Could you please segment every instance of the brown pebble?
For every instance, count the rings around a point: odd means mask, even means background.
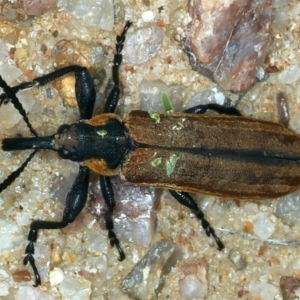
[[[300,279],[294,277],[284,276],[280,278],[280,289],[282,294],[283,300],[291,300],[298,299],[298,292],[300,288]]]
[[[268,248],[266,245],[264,245],[260,247],[258,254],[258,256],[263,256],[266,252]]]
[[[249,221],[246,221],[244,224],[244,232],[248,233],[252,233],[253,231],[253,223]]]
[[[271,256],[270,259],[270,263],[273,265],[278,265],[276,266],[280,265],[281,261],[280,263],[280,259],[274,256]]]
[[[26,270],[19,270],[21,271],[17,271],[12,274],[13,279],[15,282],[30,281],[31,279],[30,273]]]

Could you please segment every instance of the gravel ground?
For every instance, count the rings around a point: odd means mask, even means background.
[[[40,151],[19,178],[0,195],[0,298],[9,299],[130,299],[120,288],[121,282],[134,266],[150,249],[137,243],[122,242],[128,259],[119,263],[116,250],[109,247],[106,238],[107,232],[99,227],[88,206],[73,225],[63,230],[41,231],[36,246],[36,260],[43,282],[40,288],[32,289],[31,269],[22,265],[23,254],[27,243],[26,237],[31,219],[60,220],[63,209],[63,198],[78,169],[76,163],[63,161],[54,153]],[[181,259],[170,271],[161,290],[153,299],[184,299],[178,283],[186,276],[183,270],[186,263],[198,264],[204,257],[208,266],[208,293],[205,299],[281,299],[279,284],[281,276],[300,276],[299,245],[300,223],[291,224],[273,214],[279,199],[258,202],[225,200],[210,196],[195,195],[209,220],[226,246],[225,251],[219,252],[212,240],[206,237],[198,222],[188,209],[182,209],[167,193],[163,193],[156,211],[157,228],[152,243],[165,239],[174,242],[183,254]],[[8,84],[31,79],[53,71],[55,66],[61,67],[75,62],[90,67],[97,84],[98,98],[106,94],[105,87],[111,74],[116,32],[120,33],[124,23],[117,18],[113,30],[105,31],[84,25],[65,11],[54,10],[27,21],[26,28],[18,24],[1,25],[2,33],[0,74],[13,77]],[[186,102],[198,93],[216,87],[213,82],[192,70],[177,38],[189,20],[185,1],[175,1],[171,4],[156,0],[147,7],[147,1],[121,1],[126,18],[134,22],[131,30],[147,25],[143,12],[154,11],[154,22],[163,30],[164,38],[162,46],[155,57],[141,65],[123,64],[120,73],[123,91],[118,110],[120,114],[139,107],[140,95],[139,85],[142,79],[161,80],[168,85],[180,85]],[[299,1],[288,1],[274,13],[283,12],[287,18],[284,28],[272,27],[272,42],[268,54],[270,63],[279,69],[266,80],[255,84],[239,101],[237,106],[243,114],[276,122],[282,118],[278,112],[276,99],[281,91],[289,109],[289,126],[300,134],[299,117],[299,46]],[[19,96],[26,105],[29,119],[40,136],[53,134],[60,124],[75,122],[78,118],[77,108],[72,106],[72,79],[68,81],[25,92]],[[0,139],[18,134],[29,135],[28,130],[13,108],[4,105],[0,110]],[[0,151],[0,182],[27,158],[29,151],[10,153]],[[263,221],[262,232],[273,226],[272,236],[264,242],[253,231],[259,219]],[[232,251],[238,251],[244,264],[240,269],[227,258]],[[236,105],[238,95],[225,91],[220,91]],[[175,10],[181,18],[171,23],[175,17]],[[75,54],[70,55],[69,48],[75,49]],[[101,45],[103,53],[97,52]]]

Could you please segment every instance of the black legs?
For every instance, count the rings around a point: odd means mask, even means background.
[[[234,107],[228,107],[217,104],[207,104],[203,105],[199,105],[188,109],[183,112],[188,113],[200,114],[204,113],[208,110],[212,110],[220,114],[233,115],[237,116],[241,116],[240,112]]]
[[[85,67],[81,67],[76,65],[72,65],[55,71],[46,75],[36,78],[30,82],[26,82],[10,88],[4,87],[3,81],[1,77],[0,83],[0,87],[3,87],[4,93],[0,97],[0,105],[7,102],[11,101],[22,116],[30,130],[34,135],[38,135],[32,131],[31,126],[28,120],[25,112],[21,104],[17,98],[15,94],[20,90],[31,88],[35,86],[42,86],[46,84],[62,77],[69,73],[74,72],[76,80],[75,87],[75,92],[80,114],[80,119],[90,119],[92,115],[93,110],[96,96],[93,80],[90,75],[88,71]]]
[[[212,235],[216,242],[218,247],[218,250],[223,250],[224,246],[220,239],[219,239],[215,233],[214,229],[211,227],[209,223],[205,218],[203,213],[199,208],[196,202],[195,201],[188,193],[175,191],[173,190],[169,190],[169,191],[174,198],[180,203],[185,206],[189,208],[201,222],[202,227],[205,231],[207,236],[208,236]]]
[[[104,176],[100,176],[100,184],[103,197],[108,209],[105,215],[105,224],[106,228],[108,231],[108,237],[110,241],[110,245],[113,247],[115,245],[118,250],[120,256],[119,261],[121,261],[125,259],[125,255],[121,247],[118,239],[115,234],[113,230],[114,227],[112,218],[113,210],[115,206],[115,201],[113,191],[109,177]]]
[[[121,64],[122,60],[122,54],[121,54],[123,47],[126,33],[130,27],[132,23],[127,21],[125,26],[121,34],[117,36],[116,53],[114,57],[114,63],[112,69],[112,74],[114,86],[105,102],[103,113],[113,113],[118,103],[120,91],[119,80],[119,68]],[[113,191],[109,177],[104,176],[100,176],[100,183],[102,194],[108,209],[105,215],[105,225],[108,232],[108,237],[110,241],[110,246],[116,246],[119,253],[119,260],[121,261],[125,259],[125,255],[120,245],[120,243],[113,230],[114,226],[112,217],[113,211],[115,205],[115,201]]]
[[[122,33],[116,38],[117,42],[116,47],[116,53],[114,57],[114,63],[112,69],[112,74],[114,85],[114,86],[109,95],[105,103],[103,113],[110,113],[114,112],[118,102],[119,98],[120,91],[119,80],[119,68],[121,64],[122,60],[122,55],[121,53],[124,45],[125,37],[126,33],[132,24],[132,22],[127,21]]]
[[[41,284],[41,280],[35,264],[34,256],[34,244],[37,239],[39,229],[59,229],[64,227],[74,221],[85,205],[88,193],[88,183],[89,171],[87,167],[80,167],[78,175],[70,191],[67,196],[66,204],[62,220],[60,222],[42,221],[35,221],[31,224],[28,238],[29,242],[25,252],[24,264],[30,264],[33,270],[37,286]],[[68,73],[74,72],[76,77],[75,90],[81,119],[91,119],[95,100],[95,91],[93,81],[86,68],[78,66],[71,66],[56,71],[47,75],[36,79],[32,82],[21,84],[12,88],[3,88],[5,93],[0,96],[0,105],[4,102],[13,101],[18,90],[28,88],[37,85],[43,85],[58,78],[63,76]],[[105,176],[100,176],[100,184],[104,199],[108,209],[105,216],[105,223],[111,246],[115,246],[119,253],[119,261],[125,260],[125,255],[115,234],[112,217],[115,201],[112,187],[109,178]],[[118,102],[120,90],[119,83],[119,69],[122,59],[121,53],[125,39],[125,35],[131,25],[131,22],[127,22],[122,33],[117,38],[116,52],[112,69],[114,86],[110,94],[105,103],[104,109],[104,113],[114,112],[116,106]],[[4,189],[21,173],[36,151],[35,151],[18,170],[19,174],[12,173],[0,186],[0,191]]]
[[[34,243],[36,242],[38,234],[38,230],[43,229],[59,229],[65,227],[70,223],[73,222],[82,210],[85,205],[87,197],[88,190],[89,176],[89,169],[86,167],[80,167],[78,175],[74,182],[72,187],[67,196],[65,208],[62,220],[57,222],[49,221],[33,221],[31,225],[28,237],[29,243],[26,248],[25,253],[26,255],[23,261],[25,265],[29,263],[32,266],[36,282],[35,286],[41,285],[41,280],[37,269],[35,265],[34,254]]]

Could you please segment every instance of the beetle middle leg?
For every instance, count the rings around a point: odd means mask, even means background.
[[[41,284],[40,276],[35,264],[34,253],[34,244],[37,240],[38,230],[43,229],[60,229],[66,227],[70,223],[72,223],[82,210],[86,203],[87,196],[88,192],[89,174],[89,168],[81,166],[78,173],[77,177],[74,182],[71,189],[67,195],[65,208],[63,214],[62,220],[58,222],[50,221],[42,221],[38,220],[31,223],[28,237],[29,243],[26,248],[25,253],[26,255],[23,261],[24,265],[30,264],[33,269],[34,274],[36,283],[35,286],[37,286]]]
[[[100,176],[100,184],[103,197],[108,209],[105,215],[105,224],[106,228],[108,231],[108,237],[110,241],[111,247],[115,246],[118,250],[120,256],[119,261],[121,261],[125,259],[125,255],[120,245],[120,243],[113,229],[113,227],[114,229],[112,216],[114,207],[115,207],[115,200],[112,186],[109,177],[105,176]]]
[[[201,222],[202,227],[205,231],[207,236],[208,236],[212,235],[216,242],[218,247],[218,251],[224,249],[224,246],[221,240],[219,239],[214,230],[209,223],[205,218],[203,213],[198,206],[196,202],[188,193],[171,190],[169,190],[169,191],[174,198],[180,203],[185,206],[191,209],[191,210],[195,215]]]

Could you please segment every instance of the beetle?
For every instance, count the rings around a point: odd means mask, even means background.
[[[242,116],[236,108],[223,106],[215,104],[199,105],[181,113],[163,114],[141,111],[131,111],[122,119],[114,113],[120,95],[119,70],[122,60],[122,50],[126,34],[132,24],[128,20],[122,32],[116,39],[116,51],[112,68],[112,74],[114,86],[105,102],[102,114],[92,117],[96,94],[92,78],[86,68],[74,65],[57,70],[49,74],[10,88],[0,75],[0,86],[4,91],[0,98],[0,105],[11,101],[22,117],[34,137],[22,137],[4,138],[2,142],[2,151],[9,151],[30,149],[34,150],[19,168],[10,174],[0,185],[0,194],[20,175],[39,149],[55,150],[62,159],[68,159],[79,163],[79,172],[68,194],[62,220],[58,222],[36,220],[31,223],[23,263],[31,265],[35,278],[35,286],[41,285],[41,279],[35,263],[34,254],[34,244],[37,240],[39,229],[60,229],[73,222],[86,204],[90,170],[98,173],[102,193],[108,209],[105,215],[105,224],[111,246],[117,247],[120,262],[126,257],[113,228],[113,220],[112,216],[115,204],[113,191],[109,177],[119,173],[123,180],[144,186],[150,186],[168,189],[173,197],[179,202],[190,209],[200,221],[207,236],[212,236],[216,242],[218,249],[222,250],[224,246],[189,192],[215,195],[227,198],[250,199],[269,199],[281,196],[292,192],[300,187],[300,138],[292,131],[282,125]],[[61,125],[55,134],[45,137],[39,137],[31,125],[23,107],[16,95],[17,91],[35,86],[42,86],[71,72],[75,73],[75,89],[81,121],[70,125]],[[207,110],[214,110],[218,115],[204,115]]]

